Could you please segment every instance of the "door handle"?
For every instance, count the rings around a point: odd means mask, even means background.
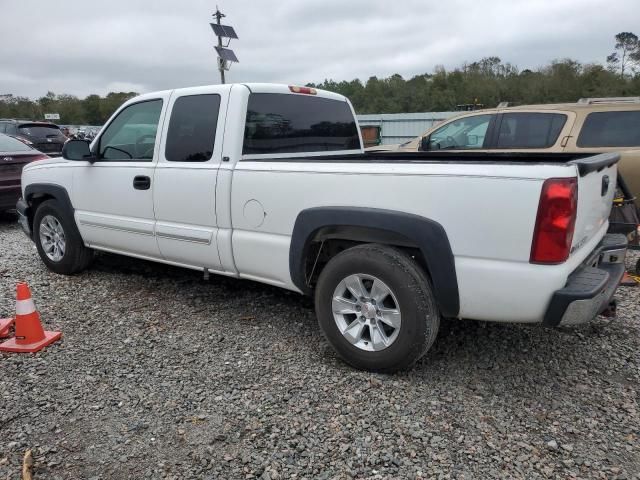
[[[151,185],[151,181],[150,177],[146,176],[135,176],[133,180],[133,185],[134,189],[141,190],[147,190],[149,189]]]

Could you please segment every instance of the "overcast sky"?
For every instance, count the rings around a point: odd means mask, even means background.
[[[583,62],[603,62],[613,47],[613,36],[620,31],[640,31],[640,0],[450,0],[446,1],[406,0],[385,1],[373,0],[218,0],[220,7],[241,38],[230,43],[241,62],[228,71],[227,82],[277,82],[301,84],[329,79],[346,80],[399,73],[405,77],[432,71],[435,65],[451,67],[494,54],[524,69],[542,66],[552,59],[570,57]],[[85,96],[91,93],[105,94],[110,91],[146,91],[219,82],[213,46],[215,38],[208,24],[215,9],[215,0],[119,0],[95,1],[0,0],[0,92],[36,97],[51,91]]]

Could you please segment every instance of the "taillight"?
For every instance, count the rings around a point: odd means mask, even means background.
[[[545,181],[542,187],[533,238],[530,259],[530,263],[556,264],[564,262],[569,256],[575,225],[577,210],[577,178],[552,178]]]
[[[317,94],[317,90],[313,88],[308,87],[290,86],[289,85],[289,90],[294,93],[306,94],[315,95]]]

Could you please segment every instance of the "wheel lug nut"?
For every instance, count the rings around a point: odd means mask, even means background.
[[[356,311],[361,311],[361,306],[359,305],[356,306]]]

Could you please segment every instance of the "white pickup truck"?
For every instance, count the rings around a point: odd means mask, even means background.
[[[126,102],[109,120],[91,145],[83,141],[67,141],[62,157],[35,162],[23,169],[22,197],[17,206],[22,227],[36,245],[42,261],[54,272],[71,275],[87,267],[96,249],[274,285],[314,296],[319,325],[330,343],[347,362],[359,368],[388,372],[411,367],[428,349],[435,339],[441,317],[542,324],[550,327],[587,322],[608,307],[624,270],[626,238],[606,234],[616,179],[617,155],[571,156],[561,154],[365,153],[351,103],[340,95],[310,88],[267,84],[236,84],[189,88],[145,94]]]

